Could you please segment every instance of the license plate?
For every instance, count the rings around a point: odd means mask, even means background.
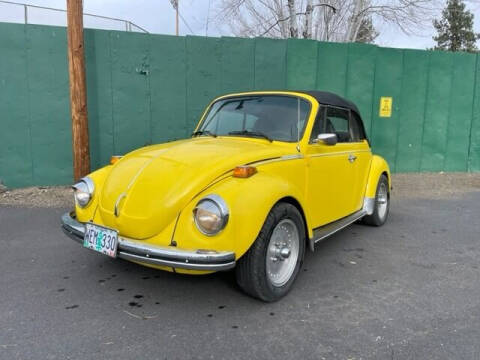
[[[116,257],[116,253],[118,240],[118,231],[89,223],[86,223],[86,228],[83,245],[85,247],[96,251],[102,253],[111,257]]]

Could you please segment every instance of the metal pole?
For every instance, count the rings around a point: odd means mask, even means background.
[[[69,77],[72,130],[73,170],[74,180],[76,181],[90,172],[90,162],[87,103],[85,66],[83,32],[83,17],[82,0],[67,0],[67,27],[68,49]]]
[[[24,16],[25,24],[28,24],[28,9],[27,5],[24,5]]]

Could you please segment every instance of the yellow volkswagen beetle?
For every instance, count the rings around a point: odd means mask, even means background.
[[[122,258],[142,265],[179,273],[202,274],[235,268],[238,284],[246,293],[265,301],[277,301],[290,290],[301,268],[307,246],[313,251],[315,243],[344,227],[362,218],[365,223],[377,226],[383,225],[388,217],[391,185],[389,167],[384,159],[372,153],[358,109],[353,103],[332,93],[313,91],[258,91],[225,95],[216,99],[208,106],[191,138],[142,148],[123,156],[112,156],[111,164],[92,173],[74,185],[75,210],[62,216],[62,227],[65,233],[85,246],[109,256]]]

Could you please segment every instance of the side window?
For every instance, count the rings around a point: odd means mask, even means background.
[[[337,136],[338,142],[350,142],[351,140],[349,129],[349,117],[350,113],[348,110],[337,108],[332,107],[328,107],[327,110],[325,129],[325,133],[335,133]]]
[[[363,127],[361,118],[354,112],[351,112],[350,130],[350,134],[353,142],[360,142],[366,138]]]
[[[312,129],[310,138],[310,142],[312,142],[317,138],[319,134],[324,133],[325,121],[325,112],[326,108],[324,106],[320,106],[317,113],[314,125]]]

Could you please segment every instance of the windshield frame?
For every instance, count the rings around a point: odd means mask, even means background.
[[[299,133],[298,139],[293,141],[282,140],[272,139],[272,141],[288,143],[298,143],[302,141],[305,135],[306,130],[311,116],[313,107],[312,102],[308,97],[304,97],[296,94],[285,93],[267,92],[247,92],[237,94],[222,96],[213,100],[205,110],[200,121],[195,129],[195,132],[201,130],[210,112],[213,107],[217,102],[222,101],[234,99],[250,98],[257,97],[287,97],[296,99],[303,100],[308,104],[308,109],[306,114],[306,118],[304,122],[303,127]],[[221,137],[241,137],[257,139],[262,139],[256,136],[223,134],[219,135],[215,134],[216,136]]]

